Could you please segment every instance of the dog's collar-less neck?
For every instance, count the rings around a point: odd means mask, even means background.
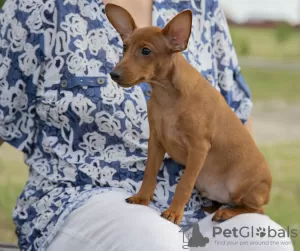
[[[160,105],[167,106],[173,105],[175,101],[178,97],[180,94],[172,85],[171,83],[166,80],[162,81],[158,79],[149,82],[152,88],[152,92],[151,97],[157,100],[157,101]]]
[[[159,74],[155,75],[149,82],[153,88],[159,87],[167,91],[171,89],[176,89],[179,94],[184,95],[188,95],[189,90],[192,90],[192,86],[198,82],[197,79],[191,79],[191,76],[196,75],[192,74],[197,71],[194,67],[190,65],[181,53],[176,53],[172,59],[168,66],[164,65],[164,70]]]
[[[195,79],[190,79],[191,74],[190,73],[195,70],[186,60],[181,53],[175,53],[172,61],[166,69],[166,70],[148,82],[152,88],[152,94],[158,101],[162,105],[173,105],[179,97],[186,97],[192,94],[194,89],[194,84],[198,81]],[[181,70],[185,68],[185,71]]]

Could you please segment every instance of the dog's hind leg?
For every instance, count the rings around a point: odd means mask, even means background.
[[[240,214],[251,213],[255,213],[264,214],[264,211],[263,206],[268,203],[269,200],[270,186],[268,182],[261,182],[247,193],[243,196],[232,196],[232,200],[236,207],[232,208],[228,208],[220,209],[217,211],[212,219],[212,221],[221,222],[225,221],[231,218]]]
[[[264,214],[264,210],[263,207],[262,207],[258,209],[250,208],[245,206],[243,207],[238,207],[240,206],[233,208],[228,208],[220,209],[217,211],[212,219],[212,221],[219,222],[223,222],[240,214],[253,213],[255,213]]]

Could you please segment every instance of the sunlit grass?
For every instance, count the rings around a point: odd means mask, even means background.
[[[298,229],[299,235],[297,239],[293,239],[295,246],[295,250],[300,250],[300,195],[300,145],[300,141],[298,142],[278,144],[271,146],[261,146],[260,148],[264,154],[272,170],[273,184],[270,203],[266,208],[266,213],[274,220],[280,224],[284,228],[290,227],[290,229]]]
[[[300,102],[300,72],[295,71],[281,70],[258,69],[242,67],[242,73],[244,77],[250,88],[253,98],[254,102],[259,101],[264,102],[274,100],[279,100],[291,103],[294,102]]]
[[[250,28],[231,26],[230,29],[233,38],[234,44],[238,49],[242,40],[246,41],[247,45],[249,48],[249,54],[244,56],[248,56],[260,58],[269,59],[292,62],[300,62],[300,34],[299,30],[295,30],[294,32],[288,40],[282,43],[278,42],[274,34],[274,29],[272,28],[269,29],[265,28]]]
[[[26,180],[28,169],[22,161],[22,154],[5,143],[0,149],[0,242],[16,242],[16,238],[14,232],[14,226],[12,220],[12,210],[15,205],[17,198],[21,192]]]

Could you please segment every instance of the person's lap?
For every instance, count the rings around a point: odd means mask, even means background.
[[[132,195],[122,192],[107,192],[92,197],[80,208],[75,211],[69,216],[64,225],[48,249],[48,251],[55,251],[59,250],[70,251],[94,250],[105,251],[155,251],[171,251],[188,250],[188,238],[184,237],[178,226],[160,217],[159,213],[149,207],[127,204],[124,199]],[[244,214],[219,224],[213,224],[211,220],[213,215],[208,216],[199,222],[200,231],[204,237],[207,237],[205,247],[200,247],[190,248],[190,250],[239,250],[243,249],[244,251],[251,250],[286,250],[293,251],[292,245],[283,244],[279,245],[273,245],[269,244],[261,245],[262,241],[290,241],[290,238],[262,238],[256,235],[256,228],[261,227],[269,228],[277,230],[282,228],[265,215],[251,214]],[[250,227],[254,226],[254,238],[236,237],[226,238],[221,233],[213,237],[213,231],[218,233],[227,229],[232,230],[235,226],[238,230],[243,227],[243,236],[247,233],[246,226]],[[202,237],[193,233],[193,238],[200,238]],[[186,234],[187,237],[191,234],[192,228]],[[251,245],[250,241],[257,241]]]

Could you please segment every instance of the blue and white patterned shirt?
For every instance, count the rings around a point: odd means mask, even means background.
[[[122,40],[107,20],[104,10],[104,4],[98,0],[7,0],[0,13],[0,138],[24,152],[26,164],[30,167],[29,178],[17,202],[13,216],[21,250],[45,250],[68,215],[94,194],[112,190],[122,189],[135,194],[141,185],[147,155],[147,142],[149,133],[146,106],[150,93],[150,88],[146,83],[127,89],[121,88],[111,80],[109,73],[122,55]],[[224,15],[217,0],[153,0],[153,24],[162,27],[180,11],[190,8],[193,12],[193,27],[188,49],[183,53],[189,62],[222,93],[230,106],[242,122],[246,121],[251,110],[252,104],[249,90],[241,74]],[[158,182],[152,207],[163,212],[169,205],[184,168],[166,157],[158,177]],[[187,207],[181,227],[186,227],[206,216],[200,207],[205,202],[195,189]]]

